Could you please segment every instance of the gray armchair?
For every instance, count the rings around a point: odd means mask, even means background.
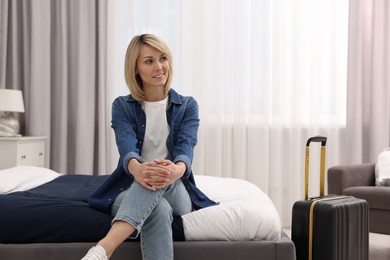
[[[369,228],[370,232],[385,234],[390,235],[390,187],[379,187],[375,186],[375,164],[370,163],[366,164],[346,165],[334,166],[328,169],[328,194],[336,194],[349,195],[366,200],[369,205]]]

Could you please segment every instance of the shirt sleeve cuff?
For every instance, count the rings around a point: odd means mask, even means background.
[[[123,162],[123,167],[125,171],[125,172],[131,176],[133,175],[129,172],[128,165],[130,160],[134,158],[138,160],[141,164],[142,160],[142,159],[137,153],[133,152],[131,152],[127,153],[124,157]]]
[[[186,166],[186,170],[183,176],[183,178],[188,178],[190,175],[192,171],[191,167],[192,165],[192,163],[189,157],[185,155],[181,155],[179,156],[178,156],[174,159],[173,163],[175,163],[175,164],[180,161],[184,163]]]

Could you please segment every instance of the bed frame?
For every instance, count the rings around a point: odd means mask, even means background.
[[[231,260],[296,260],[294,244],[286,234],[282,232],[282,237],[280,241],[196,241],[174,242],[174,248],[175,260],[214,260],[218,259]],[[33,243],[31,244],[0,244],[0,259],[25,260],[59,260],[80,259],[85,255],[89,248],[96,243]],[[118,248],[110,259],[113,260],[142,260],[139,242],[125,242]]]

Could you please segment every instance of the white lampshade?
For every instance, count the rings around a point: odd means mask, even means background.
[[[9,137],[18,136],[22,136],[18,134],[20,125],[18,120],[14,116],[12,112],[24,112],[24,106],[22,94],[21,90],[4,89],[0,89],[0,136],[5,137],[3,136]]]
[[[23,100],[22,91],[18,90],[8,89],[0,89],[0,111],[13,112],[25,112]]]

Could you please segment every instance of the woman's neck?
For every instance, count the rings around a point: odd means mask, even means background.
[[[145,101],[152,102],[160,101],[165,99],[166,98],[166,94],[164,92],[164,88],[160,88],[162,89],[152,90],[154,91],[149,90],[149,91],[146,90],[144,91],[145,95]]]

